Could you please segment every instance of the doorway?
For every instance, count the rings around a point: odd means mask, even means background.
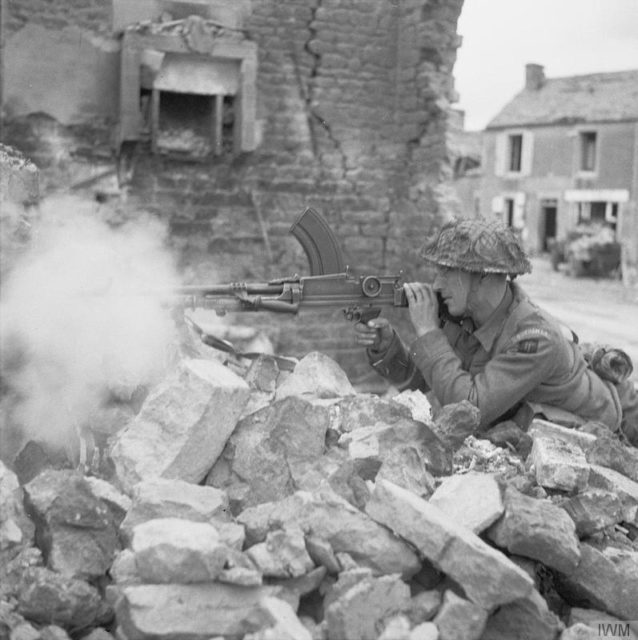
[[[540,244],[542,252],[546,252],[550,250],[551,241],[556,238],[557,230],[557,201],[552,199],[545,200],[541,200],[541,214],[540,219],[541,223]]]

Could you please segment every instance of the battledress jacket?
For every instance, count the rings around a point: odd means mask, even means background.
[[[388,349],[383,353],[368,350],[369,360],[373,367],[399,389],[419,389],[425,392],[431,390],[441,405],[468,400],[480,410],[482,429],[509,417],[522,402],[541,403],[569,411],[584,419],[602,422],[615,431],[620,427],[622,410],[617,391],[611,383],[604,381],[588,368],[577,344],[567,338],[558,322],[531,302],[524,292],[511,282],[502,301],[487,321],[475,331],[471,319],[443,321],[441,328],[435,329],[416,339],[408,348],[395,333]]]

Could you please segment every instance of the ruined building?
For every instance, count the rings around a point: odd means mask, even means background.
[[[442,191],[449,167],[446,139],[447,112],[454,96],[452,70],[460,40],[455,31],[463,0],[95,0],[2,0],[2,140],[31,158],[41,172],[41,195],[64,189],[99,191],[102,180],[117,179],[123,216],[146,210],[170,223],[171,241],[188,281],[263,280],[296,272],[309,273],[304,255],[287,230],[306,205],[323,213],[338,236],[350,265],[361,271],[416,274],[416,249],[445,215]],[[280,323],[272,336],[278,348],[293,354],[309,344],[347,361],[350,331],[327,330],[325,318],[318,323],[305,319]]]

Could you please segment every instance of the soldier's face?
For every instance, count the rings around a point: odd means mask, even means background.
[[[468,303],[468,298],[471,288],[472,274],[458,269],[438,266],[437,273],[433,286],[435,290],[440,292],[450,313],[455,316],[461,316],[469,314]]]

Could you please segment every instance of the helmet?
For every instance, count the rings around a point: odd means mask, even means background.
[[[531,272],[531,265],[517,237],[511,229],[502,223],[476,219],[460,219],[445,224],[435,240],[424,245],[420,254],[423,259],[441,266],[460,269],[468,272],[506,274],[513,276]]]

